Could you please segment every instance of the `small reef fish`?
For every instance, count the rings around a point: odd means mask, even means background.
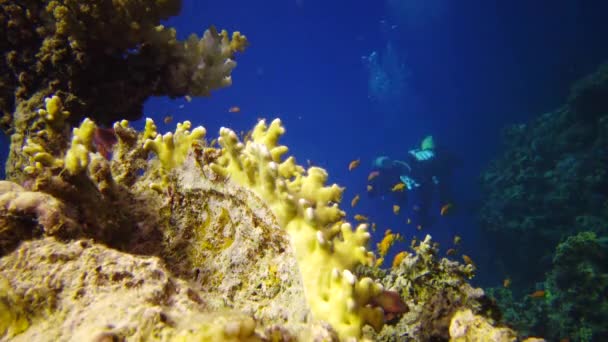
[[[375,222],[371,224],[372,233],[373,232],[377,231],[376,230],[376,226],[377,227]]]
[[[463,254],[462,257],[462,258],[465,263],[465,264],[475,266],[475,264],[472,259],[468,256]]]
[[[351,161],[348,166],[348,170],[351,171],[358,167],[360,164],[360,159],[356,159],[356,160]]]
[[[413,211],[418,212],[420,211],[420,207],[417,205],[415,205],[412,207]]]
[[[188,95],[184,96],[184,98],[187,102],[191,102],[192,101],[192,97]]]
[[[93,144],[97,152],[101,154],[106,160],[110,160],[112,156],[112,151],[114,146],[117,142],[117,138],[113,128],[104,128],[96,127],[93,134]]]
[[[441,207],[440,214],[442,216],[444,216],[449,213],[451,209],[454,206],[450,203],[446,204]]]
[[[459,245],[461,242],[461,237],[457,235],[456,235],[453,240],[454,245]]]
[[[446,253],[447,256],[452,256],[456,254],[457,253],[456,249],[451,248],[447,250]]]
[[[400,206],[398,205],[393,205],[393,213],[396,215],[398,215],[400,211]]]
[[[173,120],[173,116],[172,115],[168,115],[163,118],[163,122],[166,124],[170,124]]]
[[[371,171],[368,176],[367,180],[370,181],[379,176],[380,172],[378,171]]]
[[[411,222],[412,222],[410,218],[408,217],[406,221],[407,224],[411,224]]]
[[[511,279],[509,278],[505,278],[503,281],[503,287],[505,288],[509,288],[511,283]]]
[[[423,227],[423,226],[419,224],[419,225],[416,226],[416,229],[419,231],[421,231]]]
[[[537,290],[535,291],[528,296],[531,298],[536,298],[534,299],[540,298],[544,298],[546,296],[546,292],[543,290]]]
[[[407,313],[409,309],[403,301],[400,296],[398,292],[389,290],[383,290],[380,294],[372,299],[371,305],[375,307],[382,307],[384,314],[385,322],[389,322],[392,321],[403,313]]]
[[[356,195],[351,201],[351,207],[352,207],[356,206],[360,199],[359,195]]]
[[[368,220],[368,217],[363,215],[358,214],[357,213],[354,217],[355,220],[359,222],[366,221]]]
[[[400,182],[394,185],[391,190],[392,192],[403,191],[405,187],[405,184]]]
[[[402,251],[395,255],[394,260],[393,258],[392,268],[397,268],[401,263],[408,253],[406,251]]]
[[[371,185],[367,185],[367,191],[370,192],[374,189],[373,188]]]
[[[230,113],[239,113],[241,111],[240,107],[236,106],[233,106],[228,109],[229,114]]]

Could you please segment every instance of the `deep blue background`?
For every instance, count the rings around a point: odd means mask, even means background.
[[[473,257],[481,268],[480,277],[488,282],[496,282],[506,275],[492,274],[492,255],[485,247],[475,222],[475,212],[478,195],[477,179],[484,166],[499,153],[501,129],[508,124],[525,122],[531,117],[554,109],[563,103],[572,82],[590,72],[607,59],[608,1],[508,1],[392,0],[385,2],[378,0],[311,0],[215,1],[185,0],[182,15],[168,21],[183,39],[192,32],[200,34],[211,24],[230,31],[241,30],[252,43],[244,54],[237,56],[238,65],[233,74],[234,86],[216,92],[209,98],[194,99],[190,104],[183,100],[151,99],[146,106],[146,116],[155,118],[162,130],[172,129],[176,121],[188,119],[207,128],[210,135],[216,136],[220,126],[231,127],[237,131],[250,129],[260,117],[282,119],[288,130],[283,141],[302,165],[307,159],[329,170],[330,180],[346,187],[344,205],[350,215],[361,212],[380,224],[377,238],[387,226],[409,237],[414,234],[423,236],[405,223],[408,208],[397,218],[391,213],[391,203],[370,202],[365,196],[366,179],[372,158],[380,153],[400,158],[429,133],[459,156],[466,163],[454,176],[457,211],[441,219],[437,225],[423,229],[447,248],[454,234],[463,235],[463,252]],[[409,73],[405,89],[398,103],[382,107],[368,98],[368,71],[361,58],[374,51],[383,52],[389,40]],[[362,165],[352,173],[347,170],[348,163],[355,158],[362,158]],[[349,200],[359,192],[363,199],[355,209],[350,209]],[[169,127],[162,124],[162,117],[169,114],[176,118]],[[230,106],[240,106],[241,113],[228,113]]]

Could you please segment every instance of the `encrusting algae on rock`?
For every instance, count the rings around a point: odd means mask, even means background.
[[[0,20],[9,30],[9,42],[3,49],[3,74],[0,124],[12,138],[7,168],[8,180],[0,182],[0,339],[21,341],[40,340],[105,340],[322,341],[386,339],[396,330],[423,341],[426,336],[411,329],[432,325],[436,317],[421,309],[449,297],[452,310],[442,311],[442,323],[461,307],[476,308],[475,314],[487,314],[477,306],[484,294],[466,295],[471,266],[436,259],[427,239],[399,259],[391,272],[374,267],[375,257],[367,248],[370,238],[366,223],[351,226],[340,207],[343,189],[337,185],[326,185],[328,174],[323,168],[299,166],[278,139],[286,132],[280,120],[260,121],[243,140],[227,127],[219,130],[218,146],[205,140],[207,131],[188,122],[178,123],[175,132],[161,135],[151,119],[140,133],[126,121],[141,117],[141,105],[150,96],[206,96],[216,89],[230,85],[235,53],[243,51],[248,42],[243,35],[209,28],[200,39],[193,35],[184,42],[177,41],[175,30],[159,25],[160,21],[178,13],[180,1],[54,1],[1,3]],[[114,141],[106,146],[95,138],[101,129]],[[438,325],[438,336],[448,339],[448,325]],[[447,284],[458,285],[452,292]]]

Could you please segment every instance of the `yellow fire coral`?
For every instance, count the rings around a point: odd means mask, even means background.
[[[362,326],[367,323],[379,329],[383,323],[383,311],[367,304],[382,291],[382,286],[369,278],[357,279],[352,271],[357,264],[373,265],[374,255],[365,248],[370,237],[365,224],[361,224],[353,230],[350,224],[343,222],[344,213],[338,206],[344,190],[336,185],[325,186],[328,175],[323,168],[312,167],[305,171],[302,166],[297,165],[293,156],[281,161],[281,157],[288,151],[287,147],[278,144],[278,140],[285,130],[277,118],[268,127],[262,119],[255,127],[249,141],[240,142],[235,132],[225,128],[220,129],[219,143],[222,148],[222,156],[210,167],[216,172],[252,190],[266,202],[273,212],[280,226],[288,232],[295,250],[306,293],[307,299],[314,317],[329,322],[343,338],[360,336]]]
[[[191,148],[193,143],[205,137],[206,131],[203,127],[197,127],[192,131],[190,131],[191,125],[191,121],[186,121],[182,123],[178,123],[175,133],[169,132],[161,136],[156,131],[156,127],[153,121],[149,117],[146,121],[144,136],[151,137],[144,142],[144,149],[153,151],[156,153],[161,164],[166,171],[182,164]]]
[[[81,123],[80,127],[73,128],[73,133],[71,145],[66,153],[65,160],[65,168],[72,174],[78,174],[86,169],[90,160],[89,154],[92,150],[93,135],[96,128],[96,126],[94,122],[87,118]]]

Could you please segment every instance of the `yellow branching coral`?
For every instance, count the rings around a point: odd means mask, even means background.
[[[49,98],[45,98],[45,109],[38,109],[38,114],[47,122],[56,128],[61,127],[64,123],[65,120],[69,117],[70,113],[67,111],[63,110],[63,105],[59,96],[53,96]]]
[[[80,126],[73,129],[71,145],[66,153],[64,161],[65,161],[65,168],[73,175],[77,174],[85,170],[88,166],[90,159],[89,154],[92,150],[93,135],[96,128],[95,123],[87,117],[81,124]]]
[[[294,157],[281,160],[288,148],[277,143],[284,130],[281,121],[276,119],[268,127],[262,119],[254,129],[249,140],[244,143],[240,142],[235,132],[225,128],[220,129],[219,143],[222,148],[222,156],[209,166],[216,172],[252,190],[266,202],[276,216],[278,222],[289,234],[295,250],[309,305],[315,318],[329,322],[343,338],[360,336],[362,326],[367,323],[379,329],[383,323],[382,309],[370,307],[370,300],[383,290],[381,285],[368,278],[359,279],[351,272],[357,264],[372,265],[375,257],[365,247],[370,238],[366,224],[360,224],[353,230],[350,224],[343,222],[344,213],[338,206],[344,190],[336,185],[326,186],[327,174],[324,169],[312,167],[307,170],[296,164]]]
[[[55,168],[56,167],[62,168],[64,164],[62,159],[56,158],[46,151],[40,144],[34,143],[31,139],[27,139],[26,144],[23,148],[24,154],[28,156],[29,164],[22,169],[27,174],[31,174],[36,171],[40,171],[45,167]]]
[[[156,134],[156,127],[151,119],[146,119],[146,127],[144,132],[144,136],[154,137],[154,139],[147,139],[144,143],[144,149],[154,151],[165,170],[169,170],[182,164],[191,148],[193,143],[204,138],[206,131],[203,127],[197,127],[190,133],[191,122],[187,121],[178,124],[174,134],[169,132],[163,135]]]

